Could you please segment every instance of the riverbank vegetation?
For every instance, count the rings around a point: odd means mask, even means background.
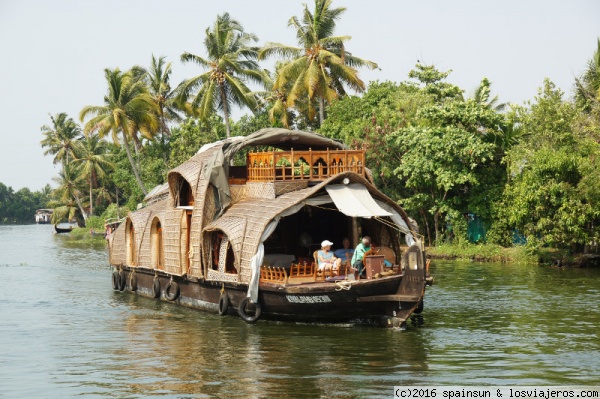
[[[452,71],[442,71],[434,66],[417,63],[405,82],[364,82],[359,78],[360,68],[377,68],[377,63],[352,54],[350,36],[339,36],[335,28],[345,9],[333,7],[331,0],[315,0],[311,6],[305,6],[301,17],[291,17],[288,25],[298,32],[296,45],[261,41],[227,13],[217,16],[213,25],[205,30],[204,46],[182,54],[180,62],[197,64],[200,73],[174,86],[169,79],[174,65],[163,57],[149,56],[149,67],[134,66],[104,70],[108,92],[96,105],[82,105],[78,123],[65,114],[51,115],[51,124],[42,128],[44,150],[63,166],[56,179],[50,206],[54,208],[54,222],[75,218],[83,225],[95,215],[107,219],[109,209],[121,209],[114,217],[123,217],[127,209],[135,209],[153,187],[165,182],[166,172],[194,154],[203,144],[273,126],[312,130],[368,151],[368,165],[378,187],[407,210],[414,218],[433,253],[457,251],[488,259],[514,259],[556,248],[558,256],[582,252],[598,241],[600,218],[600,195],[600,40],[590,52],[591,59],[573,83],[573,92],[567,96],[548,79],[541,81],[539,90],[525,104],[505,104],[492,94],[492,82],[482,76],[478,88],[461,88],[447,81]],[[252,112],[236,121],[231,118],[231,110],[235,105]],[[274,70],[261,69],[259,62],[277,56]]]

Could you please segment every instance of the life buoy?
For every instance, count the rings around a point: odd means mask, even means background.
[[[137,289],[137,277],[135,272],[132,272],[130,275],[129,281],[130,291],[135,292]]]
[[[218,311],[219,315],[224,316],[227,314],[230,301],[228,296],[226,292],[223,292],[220,297],[219,302],[219,309]]]
[[[165,298],[170,301],[174,301],[178,298],[180,293],[180,289],[177,283],[173,281],[170,281],[166,287],[165,290]]]
[[[114,271],[112,275],[112,286],[114,291],[118,290],[119,286],[119,275],[118,271]]]
[[[126,283],[126,274],[124,270],[121,270],[119,273],[119,282],[118,289],[119,291],[123,291],[125,289]]]
[[[154,298],[158,298],[160,297],[161,289],[160,282],[158,278],[156,276],[153,283],[152,291],[152,295]]]
[[[255,307],[255,311],[253,315],[248,315],[246,312],[246,306],[250,300],[247,296],[240,303],[238,309],[241,318],[248,323],[253,323],[259,319],[261,315],[262,309],[260,302],[253,304]]]

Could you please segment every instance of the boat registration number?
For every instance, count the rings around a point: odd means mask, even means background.
[[[327,303],[331,302],[331,300],[328,295],[306,296],[290,295],[286,295],[288,302],[293,303]]]

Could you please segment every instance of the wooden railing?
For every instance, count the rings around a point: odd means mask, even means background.
[[[315,151],[311,150],[305,151],[278,151],[249,153],[247,163],[248,173],[247,177],[249,181],[268,181],[299,180],[320,181],[337,174],[350,171],[365,176],[365,154],[364,150],[329,150]]]

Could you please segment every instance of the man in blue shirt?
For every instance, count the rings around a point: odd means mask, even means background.
[[[349,265],[354,252],[354,248],[350,248],[350,242],[348,238],[344,238],[343,241],[343,248],[337,249],[334,253],[337,258],[341,259],[342,263],[342,264],[350,266]]]
[[[355,250],[352,258],[351,263],[354,268],[358,270],[359,277],[361,276],[365,269],[364,268],[363,258],[365,253],[371,249],[371,240],[369,236],[365,236],[358,245]]]

